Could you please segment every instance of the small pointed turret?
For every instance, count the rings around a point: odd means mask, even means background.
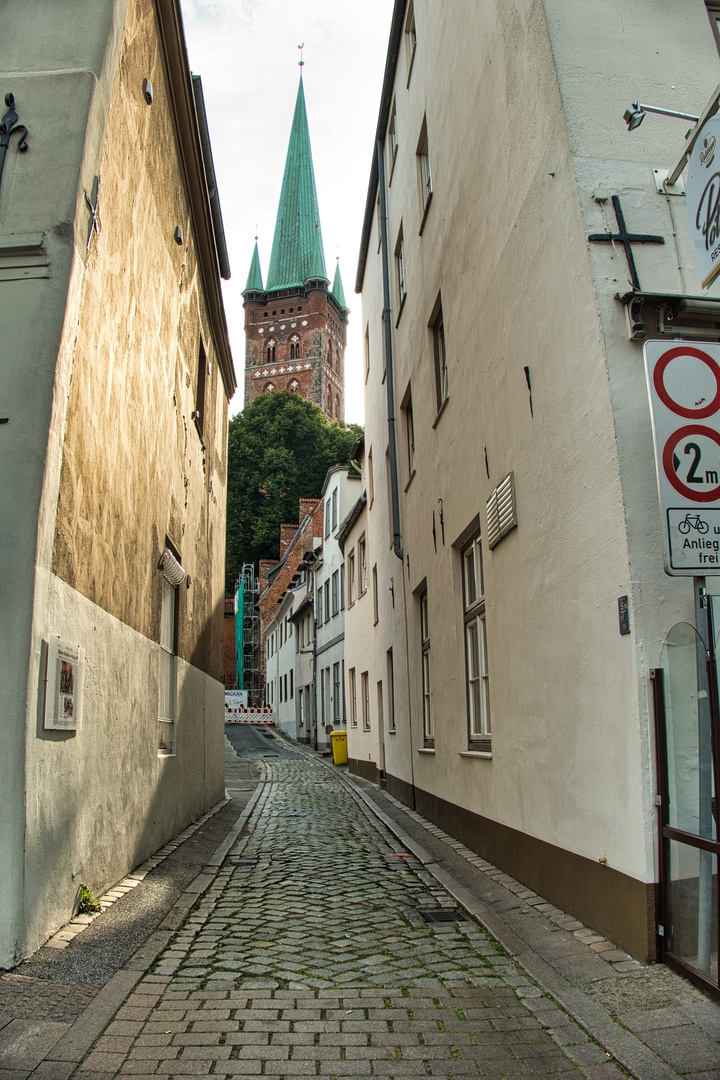
[[[349,310],[347,306],[339,268],[339,259],[336,263],[336,267],[333,285],[331,292],[340,307],[345,310]]]
[[[247,281],[243,294],[244,295],[249,292],[263,292],[263,285],[257,240],[257,236]]]
[[[297,97],[286,161],[266,286],[268,292],[285,288],[303,286],[309,279],[318,278],[328,281],[325,264],[318,206],[303,85],[301,76]]]

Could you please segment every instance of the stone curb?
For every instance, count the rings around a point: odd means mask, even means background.
[[[123,1003],[166,946],[198,899],[213,882],[229,851],[237,842],[263,791],[262,778],[248,802],[201,872],[193,880],[166,915],[158,928],[102,988],[93,1000],[32,1073],[30,1077],[47,1078],[54,1064],[58,1066],[58,1076],[69,1076],[67,1064],[79,1065]],[[196,823],[163,848],[166,856],[230,800],[225,800]]]

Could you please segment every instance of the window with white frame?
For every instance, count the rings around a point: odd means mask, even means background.
[[[332,530],[334,531],[338,525],[338,490],[336,487],[332,494]]]
[[[332,700],[332,710],[333,722],[336,726],[340,722],[341,712],[341,698],[340,675],[340,663],[336,661],[333,665]]]
[[[340,589],[340,573],[337,569],[332,576],[332,614],[333,616],[337,614],[340,608],[340,599],[339,595]]]
[[[398,312],[398,318],[403,306],[407,293],[406,263],[405,262],[403,229],[401,225],[395,248],[395,263],[397,294]]]
[[[325,504],[325,508],[324,515],[325,519],[324,524],[324,534],[325,538],[330,536],[331,508],[331,501],[332,500],[328,499]]]
[[[416,26],[413,0],[409,0],[405,20],[404,30],[407,68],[407,85],[409,85],[410,78],[413,66],[417,44],[416,30]]]
[[[468,720],[468,741],[471,749],[490,750],[491,731],[484,584],[482,553],[479,533],[461,551],[462,564],[467,712]]]
[[[345,564],[343,563],[340,568],[340,610],[345,610]]]
[[[331,617],[330,581],[329,579],[324,583],[325,615],[326,623]]]
[[[369,673],[366,671],[361,674],[361,702],[363,730],[369,731],[371,726],[370,715],[369,682]]]
[[[405,452],[407,467],[408,482],[413,476],[415,469],[415,450],[414,419],[411,387],[409,384],[403,398],[401,406],[401,410],[403,421],[403,434],[405,442]]]
[[[364,594],[367,589],[367,553],[365,536],[363,535],[358,542],[359,581],[359,591],[360,595]]]
[[[421,684],[424,746],[429,747],[434,747],[434,728],[432,710],[430,672],[430,641],[428,611],[428,596],[426,588],[420,595],[419,602],[421,649]]]
[[[367,461],[368,494],[368,505],[371,509],[374,501],[374,484],[373,461],[373,456],[372,447],[368,450]]]
[[[438,413],[449,396],[449,383],[443,310],[440,297],[438,297],[429,326],[432,338],[432,342],[436,396],[436,404]]]
[[[388,126],[388,127],[389,177],[391,179],[397,155],[398,147],[398,135],[396,103],[393,99]]]
[[[378,579],[377,564],[374,564],[372,571],[372,583],[373,605],[373,619],[374,625],[378,623],[379,617]]]
[[[350,714],[350,719],[351,727],[357,727],[357,717],[356,672],[355,668],[348,669],[348,691]]]
[[[366,326],[364,341],[364,365],[365,379],[366,383],[369,375],[370,367],[370,355],[369,332],[369,322]]]
[[[160,662],[158,728],[158,753],[162,756],[173,755],[175,742],[174,733],[176,702],[177,607],[177,587],[163,574],[162,583],[162,597],[160,635]]]
[[[348,605],[352,606],[356,598],[356,581],[355,558],[354,550],[348,554],[347,563],[348,597]]]
[[[432,198],[433,191],[427,128],[427,121],[424,117],[416,152],[422,217],[421,221],[420,234],[422,234],[426,215]]]
[[[317,625],[322,627],[323,621],[323,590],[322,585],[319,585],[317,593]]]
[[[386,674],[387,696],[387,709],[388,731],[392,732],[396,730],[395,723],[394,681],[394,666],[393,649],[389,648],[386,654]]]

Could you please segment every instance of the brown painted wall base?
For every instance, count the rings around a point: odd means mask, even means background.
[[[657,923],[656,907],[657,885],[643,883],[613,869],[474,813],[417,788],[389,774],[386,778],[387,791],[474,851],[588,926],[599,931],[643,963],[657,960],[655,928]],[[350,762],[350,770],[376,783],[367,762]]]
[[[379,785],[381,773],[374,761],[367,761],[350,758],[348,762],[348,771],[357,775],[371,782]]]

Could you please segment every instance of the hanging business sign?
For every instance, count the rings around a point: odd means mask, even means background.
[[[643,346],[652,419],[663,537],[665,571],[672,576],[720,576],[720,343],[649,341]]]
[[[720,272],[720,114],[714,114],[703,126],[695,142],[689,161],[687,185],[687,207],[691,234],[693,239],[697,265],[703,289],[708,289]]]

